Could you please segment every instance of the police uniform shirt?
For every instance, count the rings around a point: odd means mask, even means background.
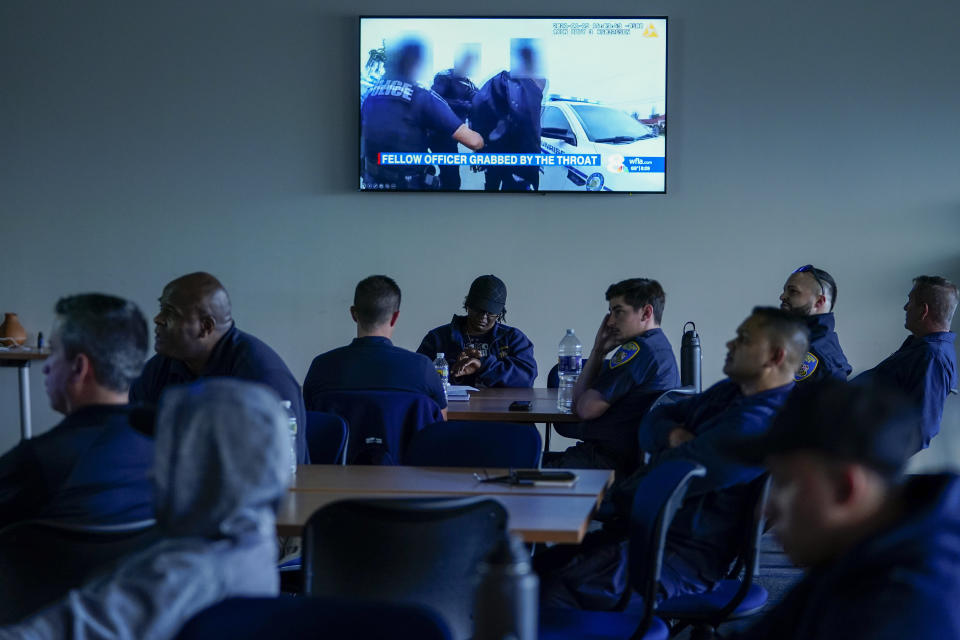
[[[810,349],[806,354],[795,376],[795,381],[821,381],[831,379],[846,380],[852,370],[840,346],[837,334],[834,329],[835,325],[835,318],[833,312],[824,314],[805,316],[804,320],[810,332]]]
[[[734,381],[725,378],[702,393],[670,405],[662,405],[649,412],[639,428],[639,446],[651,454],[650,466],[675,458],[691,460],[704,466],[708,474],[691,482],[683,507],[676,515],[669,531],[665,553],[674,569],[708,586],[721,579],[741,544],[741,528],[745,511],[754,507],[749,501],[748,484],[761,476],[764,470],[730,459],[723,453],[728,442],[765,433],[795,386],[794,382],[745,397]],[[668,445],[668,433],[679,424],[696,437],[673,449]]]
[[[604,363],[603,368],[591,386],[610,406],[604,414],[593,420],[582,422],[581,432],[585,441],[604,443],[603,448],[611,453],[636,458],[636,427],[654,400],[664,391],[680,387],[680,378],[673,350],[666,336],[659,327],[648,331],[622,344],[610,359]]]
[[[537,374],[537,366],[534,356],[533,344],[520,330],[497,322],[488,334],[478,337],[469,337],[466,331],[466,316],[454,315],[451,323],[433,329],[423,339],[417,351],[433,361],[438,353],[443,353],[451,369],[457,361],[462,351],[471,346],[481,352],[481,367],[475,374],[450,380],[458,384],[480,387],[532,387]]]
[[[849,640],[853,638],[960,638],[960,617],[956,608],[960,599],[960,479],[954,474],[910,476],[903,488],[903,502],[907,511],[885,529],[855,545],[830,563],[809,570],[803,580],[743,635],[734,636],[740,640]]]
[[[157,405],[164,389],[169,386],[190,383],[200,378],[213,377],[229,377],[260,383],[273,389],[281,399],[290,401],[292,409],[297,421],[297,460],[300,465],[309,462],[306,444],[306,414],[299,383],[276,352],[257,338],[241,331],[234,324],[216,344],[201,374],[194,374],[183,362],[157,354],[147,362],[139,379],[131,386],[130,401]]]
[[[320,355],[313,360],[304,383],[304,394],[308,409],[317,406],[317,396],[325,391],[340,390],[387,390],[416,392],[432,398],[442,410],[447,404],[441,380],[431,361],[422,355],[394,346],[388,338],[377,336],[368,336],[354,339],[351,344]]]
[[[875,367],[856,376],[851,382],[858,384],[868,384],[898,389],[912,401],[918,410],[918,426],[921,436],[922,448],[926,448],[939,430],[945,400],[951,389],[956,388],[958,383],[956,356],[954,345],[956,335],[952,332],[935,332],[922,337],[909,336],[898,350]]]
[[[434,132],[438,135],[449,137],[463,124],[444,99],[432,91],[413,83],[398,79],[384,78],[371,88],[363,102],[361,114],[365,156],[369,162],[376,164],[379,153],[408,152],[428,152],[428,132]]]
[[[48,432],[22,442],[0,458],[0,527],[27,520],[46,520],[62,525],[87,526],[104,526],[145,522],[154,519],[153,506],[154,492],[150,474],[154,461],[154,441],[129,426],[129,405],[89,405],[74,411]]]

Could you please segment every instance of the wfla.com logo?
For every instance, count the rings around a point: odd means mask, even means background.
[[[606,170],[612,173],[623,173],[624,169],[624,155],[616,154],[607,155]]]

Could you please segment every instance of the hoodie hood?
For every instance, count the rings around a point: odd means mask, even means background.
[[[163,394],[157,416],[155,474],[156,495],[155,504],[157,524],[166,537],[195,536],[213,539],[226,538],[237,539],[249,534],[274,535],[276,510],[290,483],[291,450],[286,416],[276,393],[264,386],[232,379],[210,378],[185,386],[171,388]]]

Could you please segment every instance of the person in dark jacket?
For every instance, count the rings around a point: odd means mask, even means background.
[[[905,340],[899,349],[872,369],[863,372],[853,379],[851,383],[896,389],[910,399],[915,410],[915,423],[920,436],[917,450],[928,447],[931,440],[939,431],[946,396],[958,385],[956,354],[954,345],[956,334],[950,331],[951,322],[958,303],[958,288],[953,283],[939,276],[918,276],[905,304],[905,328],[913,334]]]
[[[210,273],[198,272],[181,277],[165,285],[160,300],[160,311],[154,318],[156,355],[147,362],[140,377],[130,388],[130,401],[157,406],[164,388],[208,377],[230,377],[264,384],[274,390],[282,400],[289,401],[297,422],[297,462],[303,464],[309,462],[306,445],[306,413],[299,383],[276,352],[259,339],[238,329],[232,317],[230,298],[224,286]]]
[[[840,346],[835,329],[835,319],[833,311],[837,298],[837,284],[828,272],[810,265],[804,265],[793,272],[784,285],[780,300],[780,308],[803,316],[810,332],[810,348],[795,376],[796,382],[816,381],[830,378],[846,380],[852,370]]]
[[[477,94],[477,88],[469,77],[478,63],[479,45],[464,45],[458,54],[453,68],[439,72],[433,78],[432,91],[444,99],[456,116],[465,123],[469,120],[473,97]],[[461,186],[460,165],[444,165],[439,167],[440,190],[459,190]],[[430,139],[430,151],[441,153],[458,153],[458,141],[448,136],[434,134]]]
[[[690,484],[687,496],[668,530],[660,580],[661,598],[707,591],[724,576],[741,545],[745,515],[756,506],[750,502],[749,484],[763,475],[763,468],[733,459],[727,451],[729,442],[765,432],[795,386],[793,375],[808,346],[808,330],[796,315],[774,308],[759,307],[738,328],[736,338],[727,343],[728,353],[723,370],[729,377],[700,394],[671,405],[662,405],[651,410],[640,426],[640,444],[651,456],[649,462],[629,477],[616,483],[603,510],[613,515],[602,530],[589,534],[580,547],[555,547],[534,558],[541,581],[541,601],[546,608],[613,609],[628,587],[626,576],[628,542],[625,527],[637,485],[649,469],[665,461],[679,458],[692,460],[704,466],[707,473]]]
[[[544,466],[570,468],[611,468],[621,475],[633,472],[638,462],[637,427],[647,410],[663,392],[680,386],[680,378],[673,350],[660,325],[665,304],[665,292],[657,281],[645,278],[632,278],[610,285],[605,294],[609,309],[597,333],[594,345],[573,390],[575,412],[584,421],[576,425],[556,425],[560,435],[581,439],[579,443],[547,461]],[[612,349],[616,349],[611,359],[605,361],[605,357]]]
[[[750,464],[763,460],[771,472],[772,484],[766,510],[776,535],[793,563],[809,568],[805,578],[743,636],[741,640],[866,640],[910,638],[916,640],[960,638],[960,477],[954,474],[903,476],[905,464],[919,436],[910,417],[889,393],[830,381],[797,390],[767,435],[734,445],[730,452]]]
[[[148,475],[153,463],[154,447],[152,439],[130,427],[131,409],[127,403],[129,386],[141,369],[148,346],[147,320],[135,304],[121,298],[100,294],[84,294],[61,298],[55,306],[56,318],[50,341],[50,355],[44,364],[45,386],[52,408],[66,417],[47,433],[23,441],[0,458],[0,527],[28,520],[42,520],[61,526],[87,528],[149,525],[153,518],[153,489]]]
[[[442,352],[449,364],[450,380],[453,384],[481,387],[532,387],[538,373],[533,344],[520,330],[500,322],[505,313],[507,291],[504,282],[492,274],[475,278],[464,302],[465,316],[455,315],[450,323],[431,330],[423,339],[417,351],[433,360]]]

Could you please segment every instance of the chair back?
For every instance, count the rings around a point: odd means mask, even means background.
[[[345,463],[348,428],[344,419],[336,414],[312,411],[307,411],[306,416],[306,438],[311,464],[338,464]]]
[[[404,456],[403,464],[414,466],[531,468],[538,468],[541,454],[541,439],[537,428],[531,424],[461,421],[447,421],[429,425],[414,435]]]
[[[558,364],[555,364],[549,371],[547,377],[547,382],[546,384],[547,388],[559,388],[559,375]],[[581,367],[585,367],[589,358],[583,358],[581,362]]]
[[[632,504],[629,526],[629,550],[628,554],[629,576],[632,588],[644,598],[644,619],[648,625],[652,620],[661,571],[663,554],[667,532],[676,512],[681,506],[690,481],[694,478],[706,476],[705,468],[690,460],[677,459],[665,461],[654,466],[637,486]],[[635,636],[642,637],[647,629],[642,627]]]
[[[437,613],[425,607],[391,603],[361,602],[339,599],[295,597],[261,598],[238,597],[225,600],[199,613],[186,624],[177,636],[177,640],[208,640],[212,638],[229,638],[233,640],[259,640],[266,637],[275,640],[299,640],[305,638],[348,638],[360,640],[379,640],[383,638],[416,638],[420,640],[450,640],[451,636],[446,624]]]
[[[719,611],[716,617],[717,624],[730,616],[745,599],[753,584],[754,578],[759,574],[760,543],[765,527],[764,507],[767,499],[771,480],[769,474],[765,473],[748,485],[749,498],[747,503],[752,506],[744,512],[743,545],[739,553],[738,558],[728,575],[728,579],[737,579],[742,571],[743,575],[740,585],[731,601]]]
[[[347,449],[347,464],[366,464],[395,465],[399,463],[407,446],[414,434],[426,425],[441,421],[443,417],[439,406],[429,397],[419,393],[396,391],[328,391],[317,394],[312,401],[317,410],[338,415],[346,421],[349,429]]]
[[[16,622],[60,598],[70,590],[80,586],[93,577],[113,569],[127,555],[145,548],[160,538],[152,523],[127,530],[81,530],[60,528],[52,524],[33,522],[23,522],[8,526],[0,532],[0,626]]]
[[[430,606],[442,615],[456,638],[469,638],[473,631],[472,617],[474,585],[478,565],[506,533],[507,512],[497,500],[478,497],[452,497],[444,498],[361,499],[340,501],[321,508],[309,518],[303,532],[304,593],[311,596],[348,598]]]

